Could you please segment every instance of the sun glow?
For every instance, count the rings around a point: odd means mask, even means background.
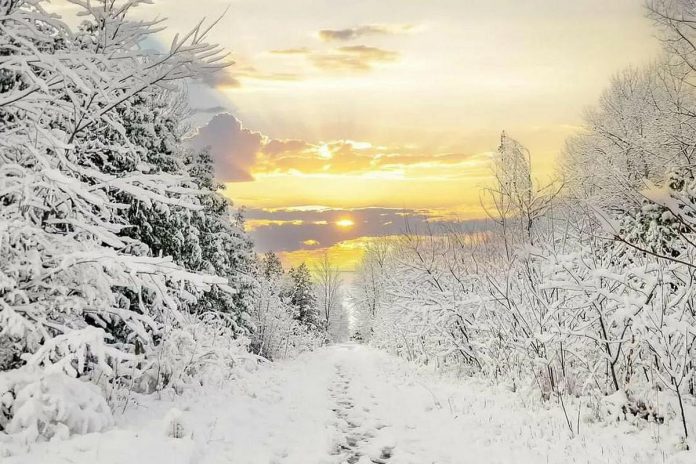
[[[348,218],[344,218],[339,220],[335,223],[338,227],[343,228],[349,228],[353,226],[354,226],[354,221]]]
[[[324,144],[319,147],[319,148],[318,152],[321,158],[326,159],[331,159],[333,156],[333,154],[328,146],[329,145]]]

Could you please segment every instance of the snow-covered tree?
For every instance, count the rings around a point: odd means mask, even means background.
[[[277,255],[272,252],[267,252],[262,257],[258,258],[254,270],[257,284],[254,289],[251,312],[252,333],[251,338],[251,348],[253,352],[269,359],[281,359],[303,351],[312,349],[323,342],[322,332],[318,330],[316,326],[310,325],[300,319],[300,308],[292,302],[293,279],[287,276]]]
[[[343,318],[337,313],[346,311],[342,301],[342,282],[341,273],[337,266],[329,259],[328,254],[324,253],[322,257],[314,266],[313,272],[321,322],[327,333],[331,333],[332,327],[332,323],[337,323],[342,324]]]
[[[114,392],[120,387],[139,388],[140,380],[155,371],[166,332],[185,323],[182,310],[213,286],[228,290],[226,278],[182,268],[171,257],[153,254],[146,243],[124,232],[130,226],[128,208],[134,202],[163,211],[182,208],[189,212],[203,210],[198,189],[189,176],[170,173],[147,155],[161,151],[143,144],[136,120],[153,101],[147,95],[159,87],[220,68],[221,50],[205,41],[208,29],[201,24],[183,36],[177,36],[168,50],[158,53],[141,45],[159,29],[160,21],[130,21],[129,13],[140,1],[93,3],[74,0],[84,21],[76,33],[56,17],[45,12],[40,1],[22,0],[0,3],[0,251],[0,343],[3,347],[3,377],[0,383],[0,431],[21,434],[26,441],[70,431],[94,431],[108,424],[108,408],[83,381],[91,380]],[[67,399],[64,408],[78,408],[74,415],[31,415],[54,402],[53,396],[31,393],[62,382],[74,392],[84,392],[84,399],[94,406],[80,405],[78,396]],[[156,376],[157,388],[167,379]]]
[[[542,218],[554,199],[559,193],[562,186],[552,182],[548,185],[540,186],[532,180],[531,161],[531,156],[528,150],[517,141],[511,138],[503,131],[493,166],[494,184],[484,190],[483,205],[489,217],[497,223],[501,231],[508,257],[511,258],[511,250],[520,240],[532,243],[537,239],[538,232],[535,228],[536,222]]]
[[[355,333],[362,340],[370,340],[372,333],[372,327],[385,302],[385,284],[388,258],[391,247],[388,238],[379,238],[373,241],[368,242],[360,264],[355,275],[355,281],[351,287],[350,298],[356,323]]]
[[[287,291],[289,298],[289,302],[296,310],[296,319],[308,327],[318,329],[322,328],[322,323],[320,315],[311,275],[309,268],[304,262],[298,266],[292,268],[288,271],[289,287]]]
[[[273,252],[266,252],[263,256],[260,261],[260,268],[261,272],[265,278],[270,279],[280,279],[284,273],[283,267],[279,257]]]

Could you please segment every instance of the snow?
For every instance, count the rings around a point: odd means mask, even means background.
[[[471,379],[445,378],[371,348],[350,343],[323,348],[287,361],[264,364],[231,382],[223,389],[190,390],[179,396],[166,394],[135,397],[136,405],[115,413],[116,425],[105,432],[74,436],[70,439],[31,444],[28,449],[6,448],[3,464],[37,463],[118,464],[126,463],[171,464],[185,463],[286,464],[327,463],[541,463],[694,463],[695,452],[677,452],[672,444],[657,440],[667,426],[653,423],[638,428],[626,422],[591,422],[583,412],[580,436],[571,437],[559,406],[532,401],[522,388],[515,392]]]

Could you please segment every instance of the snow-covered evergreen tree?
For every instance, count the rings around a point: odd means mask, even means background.
[[[317,298],[314,292],[314,286],[309,268],[304,262],[298,266],[292,268],[288,271],[289,285],[288,291],[290,304],[297,310],[296,319],[305,325],[311,328],[318,329],[322,327],[318,306]]]
[[[251,316],[252,333],[251,340],[251,346],[252,352],[270,359],[280,359],[319,346],[324,340],[323,331],[319,331],[316,326],[311,325],[300,319],[300,307],[292,302],[294,282],[285,272],[278,256],[272,252],[268,252],[257,259],[253,273],[256,279],[257,285],[254,289]],[[306,299],[302,302],[309,303]]]
[[[128,12],[142,2],[135,0],[94,4],[75,0],[85,21],[75,33],[56,17],[45,12],[39,0],[0,2],[0,240],[0,339],[3,373],[0,382],[0,431],[20,434],[26,441],[58,434],[97,430],[109,424],[110,416],[102,395],[83,381],[91,380],[115,393],[121,387],[149,389],[142,383],[162,361],[162,343],[173,328],[188,326],[183,311],[212,286],[230,291],[228,276],[218,277],[205,268],[190,272],[169,256],[152,253],[151,245],[126,232],[131,227],[129,209],[135,203],[162,212],[203,212],[200,190],[167,151],[176,121],[162,117],[155,125],[140,120],[153,108],[172,109],[168,100],[179,94],[162,92],[157,87],[220,68],[220,49],[206,42],[207,29],[200,24],[189,33],[173,41],[169,50],[158,52],[142,47],[142,41],[156,32],[160,21],[130,21]],[[162,388],[167,380],[155,374],[155,388]],[[55,398],[63,391],[70,391],[74,396]]]

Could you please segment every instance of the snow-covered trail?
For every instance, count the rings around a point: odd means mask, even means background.
[[[574,439],[569,436],[563,416],[557,408],[545,409],[535,405],[523,406],[521,395],[470,381],[446,381],[422,372],[401,360],[359,345],[346,344],[325,348],[290,361],[270,364],[230,384],[225,391],[156,400],[152,398],[141,399],[139,407],[130,407],[114,429],[105,433],[80,436],[61,442],[34,445],[30,452],[5,458],[2,463],[169,463],[239,464],[438,463],[598,463],[689,462],[669,458],[659,451],[652,437],[656,431],[647,429],[636,433],[625,423],[608,426],[600,424],[583,424],[582,434]],[[172,407],[181,410],[183,438],[170,438],[166,432],[171,426]]]

